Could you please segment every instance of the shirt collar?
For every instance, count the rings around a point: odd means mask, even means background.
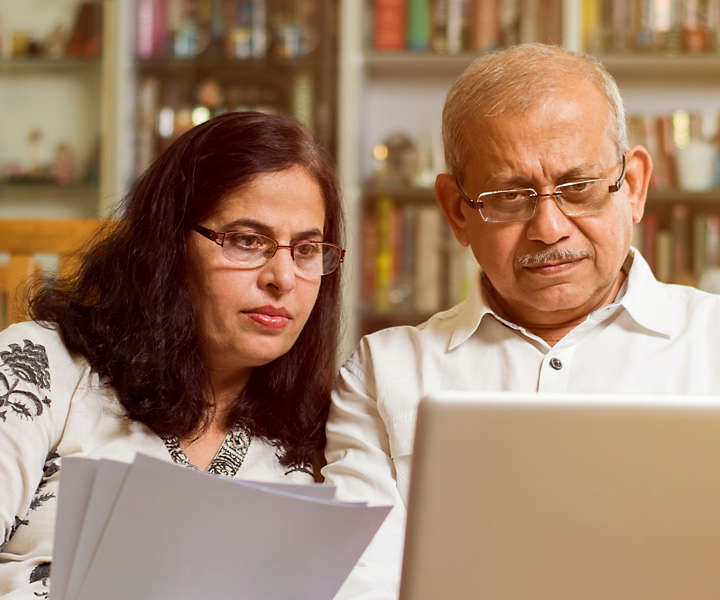
[[[619,302],[637,324],[648,330],[670,337],[677,332],[678,325],[675,321],[673,308],[666,285],[656,280],[648,264],[642,256],[635,248],[630,248],[632,263],[628,273],[626,292]]]
[[[671,306],[664,285],[656,280],[647,262],[635,248],[631,248],[623,267],[627,277],[613,304],[623,307],[637,324],[646,329],[670,337],[675,331]],[[450,351],[467,341],[475,332],[487,314],[504,322],[490,307],[483,291],[482,278],[482,271],[480,271],[475,282],[471,287],[467,299],[458,307],[446,351]]]

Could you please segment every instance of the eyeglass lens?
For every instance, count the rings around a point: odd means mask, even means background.
[[[279,248],[276,241],[264,235],[248,232],[231,232],[226,234],[223,245],[223,250],[226,258],[237,265],[249,268],[261,267],[271,259]],[[303,274],[317,276],[329,274],[336,270],[340,264],[341,252],[340,248],[332,244],[320,242],[304,241],[292,245],[290,249],[297,269]]]
[[[558,185],[552,194],[544,194],[538,195],[533,189],[525,189],[483,193],[477,199],[482,202],[481,211],[486,219],[494,221],[508,221],[530,219],[534,213],[538,200],[543,196],[552,196],[560,209],[568,216],[580,216],[592,214],[601,211],[608,197],[607,179],[596,179]]]

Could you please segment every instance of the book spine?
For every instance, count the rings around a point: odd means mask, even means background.
[[[376,50],[386,51],[395,50],[403,50],[406,46],[406,7],[405,0],[375,0],[374,5],[374,30],[373,45]]]
[[[267,51],[267,0],[252,0],[251,15],[251,55],[256,58],[261,58],[265,56]]]
[[[692,284],[694,279],[691,272],[689,249],[689,222],[687,205],[682,204],[675,204],[672,208],[671,232],[672,242],[672,276],[674,281],[678,283],[688,284]]]
[[[672,267],[673,245],[674,247],[672,232],[661,228],[657,233],[656,239],[657,255],[656,267],[655,272],[657,279],[664,282],[672,282],[674,274]]]
[[[475,0],[473,9],[473,39],[472,46],[474,50],[483,51],[493,49],[500,45],[500,17],[499,4],[500,0]]]
[[[374,303],[376,290],[375,283],[376,276],[375,272],[377,249],[377,238],[378,234],[376,213],[372,205],[367,205],[363,214],[362,235],[362,264],[361,297],[364,306],[370,306]]]
[[[431,50],[437,53],[443,53],[447,52],[448,15],[449,3],[450,0],[433,0],[432,5],[431,13],[430,40]]]
[[[408,309],[414,308],[416,291],[415,286],[415,272],[417,268],[417,216],[418,212],[417,207],[413,204],[406,204],[404,209],[403,218],[403,233],[402,256],[403,269],[402,270],[402,284],[407,291],[407,295],[405,304]]]
[[[138,57],[143,58],[150,58],[153,54],[153,18],[154,12],[153,7],[154,3],[153,0],[137,0],[137,6],[136,52]]]
[[[310,130],[314,130],[314,115],[313,111],[314,105],[314,95],[313,78],[308,72],[300,72],[294,76],[292,91],[292,113],[295,118],[307,126]]]
[[[407,44],[409,49],[415,51],[427,51],[429,47],[430,11],[430,0],[409,0],[407,20]]]
[[[642,222],[643,228],[643,244],[642,253],[651,269],[656,273],[657,257],[657,235],[659,227],[659,221],[657,215],[650,214],[645,216]]]
[[[168,24],[168,5],[167,0],[154,0],[153,7],[153,13],[152,26],[153,30],[152,37],[152,56],[165,56],[168,47],[167,32]]]
[[[377,250],[375,260],[375,305],[378,311],[387,311],[390,307],[390,293],[393,275],[393,248],[392,240],[393,230],[392,223],[393,201],[389,196],[381,196],[377,201],[376,207],[377,215]]]
[[[539,11],[539,0],[522,0],[522,9],[520,14],[519,29],[519,33],[520,43],[529,43],[539,41],[538,29],[541,25]]]
[[[457,54],[461,52],[463,46],[462,41],[464,16],[464,0],[448,0],[447,19],[447,52],[450,54]]]
[[[440,294],[441,256],[442,218],[435,206],[422,206],[418,211],[417,246],[415,284],[415,307],[418,312],[427,314],[437,311],[440,305]]]
[[[704,215],[695,215],[693,219],[692,257],[693,271],[695,278],[699,281],[707,266],[707,217]]]

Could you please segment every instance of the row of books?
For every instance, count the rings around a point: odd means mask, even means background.
[[[219,56],[244,59],[259,58],[271,55],[283,58],[293,58],[309,54],[317,44],[317,36],[314,25],[317,21],[317,12],[322,4],[313,0],[137,0],[137,28],[136,53],[140,58],[171,57],[193,57],[206,52]]]
[[[466,296],[478,268],[470,251],[455,241],[439,208],[433,204],[402,202],[389,196],[380,196],[367,204],[363,216],[361,238],[363,240],[361,294],[362,303],[366,310],[379,313],[393,311],[425,315],[453,305]]]
[[[720,50],[720,0],[583,0],[583,29],[585,48],[590,52],[656,51],[697,53]]]
[[[691,214],[686,205],[679,203],[672,206],[669,216],[666,220],[656,213],[646,214],[640,224],[635,225],[633,233],[633,245],[640,250],[658,279],[668,282],[696,285],[702,280],[704,273],[710,269],[720,267],[720,214]]]
[[[720,155],[720,114],[710,113],[701,113],[679,109],[670,114],[659,115],[641,114],[630,114],[627,119],[629,140],[631,144],[641,144],[647,148],[653,159],[653,172],[651,187],[658,189],[683,189],[695,191],[709,190],[720,185],[720,167],[718,163]]]
[[[522,42],[539,42],[559,44],[561,39],[562,0],[374,0],[371,4],[372,48],[379,51],[411,50],[454,54],[465,51],[481,51]]]

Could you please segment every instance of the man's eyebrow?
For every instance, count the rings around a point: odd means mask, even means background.
[[[575,166],[561,173],[556,179],[557,182],[566,182],[575,179],[587,179],[597,177],[599,172],[603,169],[596,163],[583,163],[583,164]],[[507,177],[498,176],[489,184],[496,189],[527,188],[532,188],[534,183],[527,177],[519,175],[512,175]]]
[[[248,229],[270,237],[274,237],[276,233],[272,227],[262,222],[252,219],[243,218],[234,220],[224,225],[221,231],[234,231]],[[323,234],[318,228],[311,229],[299,232],[293,234],[292,240],[300,240],[314,238],[322,238]]]

